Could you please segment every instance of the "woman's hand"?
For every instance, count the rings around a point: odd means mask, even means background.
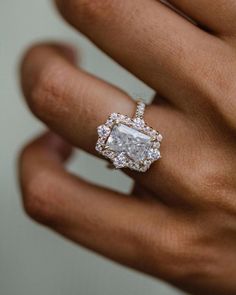
[[[155,163],[147,173],[130,173],[136,185],[130,197],[91,184],[64,171],[62,163],[70,155],[71,147],[55,134],[48,133],[27,146],[21,155],[20,176],[25,209],[30,216],[78,243],[118,262],[163,279],[193,294],[236,294],[236,21],[236,2],[232,0],[195,0],[175,0],[169,1],[198,23],[197,27],[160,2],[152,0],[101,0],[97,1],[81,0],[58,0],[57,5],[63,16],[74,26],[119,63],[159,93],[147,110],[145,120],[164,135],[161,160]],[[77,68],[74,63],[75,58],[72,50],[62,45],[50,44],[39,44],[28,50],[22,64],[22,85],[27,102],[35,115],[47,124],[49,128],[72,144],[94,154],[97,136],[96,127],[105,121],[110,112],[119,112],[132,116],[136,106],[131,98],[121,90]]]

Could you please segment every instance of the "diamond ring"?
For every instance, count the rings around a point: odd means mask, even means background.
[[[146,172],[153,162],[161,158],[160,151],[160,143],[162,140],[162,136],[159,132],[148,126],[144,120],[145,103],[141,101],[138,101],[135,115],[132,119],[127,116],[117,113],[113,113],[110,115],[105,123],[97,128],[98,136],[98,140],[96,145],[96,149],[99,153],[112,162],[115,168],[129,168],[129,169],[141,172]]]

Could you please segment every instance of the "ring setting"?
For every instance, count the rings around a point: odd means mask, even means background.
[[[117,113],[113,113],[110,115],[105,123],[97,128],[98,136],[96,147],[97,152],[112,162],[115,168],[119,169],[122,168],[128,168],[140,172],[145,172],[150,168],[151,164],[161,158],[160,149],[160,145],[162,140],[162,136],[159,132],[147,125],[144,119],[145,103],[141,101],[138,101],[135,115],[133,118]]]

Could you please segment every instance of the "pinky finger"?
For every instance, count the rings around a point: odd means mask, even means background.
[[[70,154],[72,148],[60,138],[52,133],[47,133],[27,146],[20,157],[20,179],[23,197],[23,203],[26,211],[31,217],[81,245],[99,253],[118,262],[154,275],[161,274],[163,256],[159,253],[167,251],[163,246],[164,235],[168,219],[167,209],[158,204],[154,204],[147,201],[125,196],[110,190],[93,185],[67,172],[63,167],[62,163]]]

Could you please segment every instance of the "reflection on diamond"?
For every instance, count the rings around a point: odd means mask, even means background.
[[[96,146],[96,150],[107,159],[111,160],[116,168],[129,168],[136,171],[143,172],[147,171],[153,162],[161,158],[160,151],[160,144],[162,137],[160,133],[147,125],[143,119],[139,117],[130,118],[126,116],[116,113],[112,113],[104,124],[98,127],[98,138]]]
[[[116,168],[124,168],[126,165],[127,159],[124,153],[120,153],[114,160],[113,163]]]
[[[138,131],[123,124],[119,124],[114,126],[107,141],[106,146],[110,149],[116,152],[123,153],[128,156],[128,157],[134,161],[142,161],[146,158],[148,157],[148,152],[152,145],[151,138],[151,137]]]
[[[110,131],[110,128],[106,127],[108,126],[102,125],[97,128],[98,134],[99,136],[103,137],[109,135]]]
[[[147,153],[147,155],[149,159],[153,159],[156,160],[160,158],[160,151],[156,149],[152,149],[151,147]]]

